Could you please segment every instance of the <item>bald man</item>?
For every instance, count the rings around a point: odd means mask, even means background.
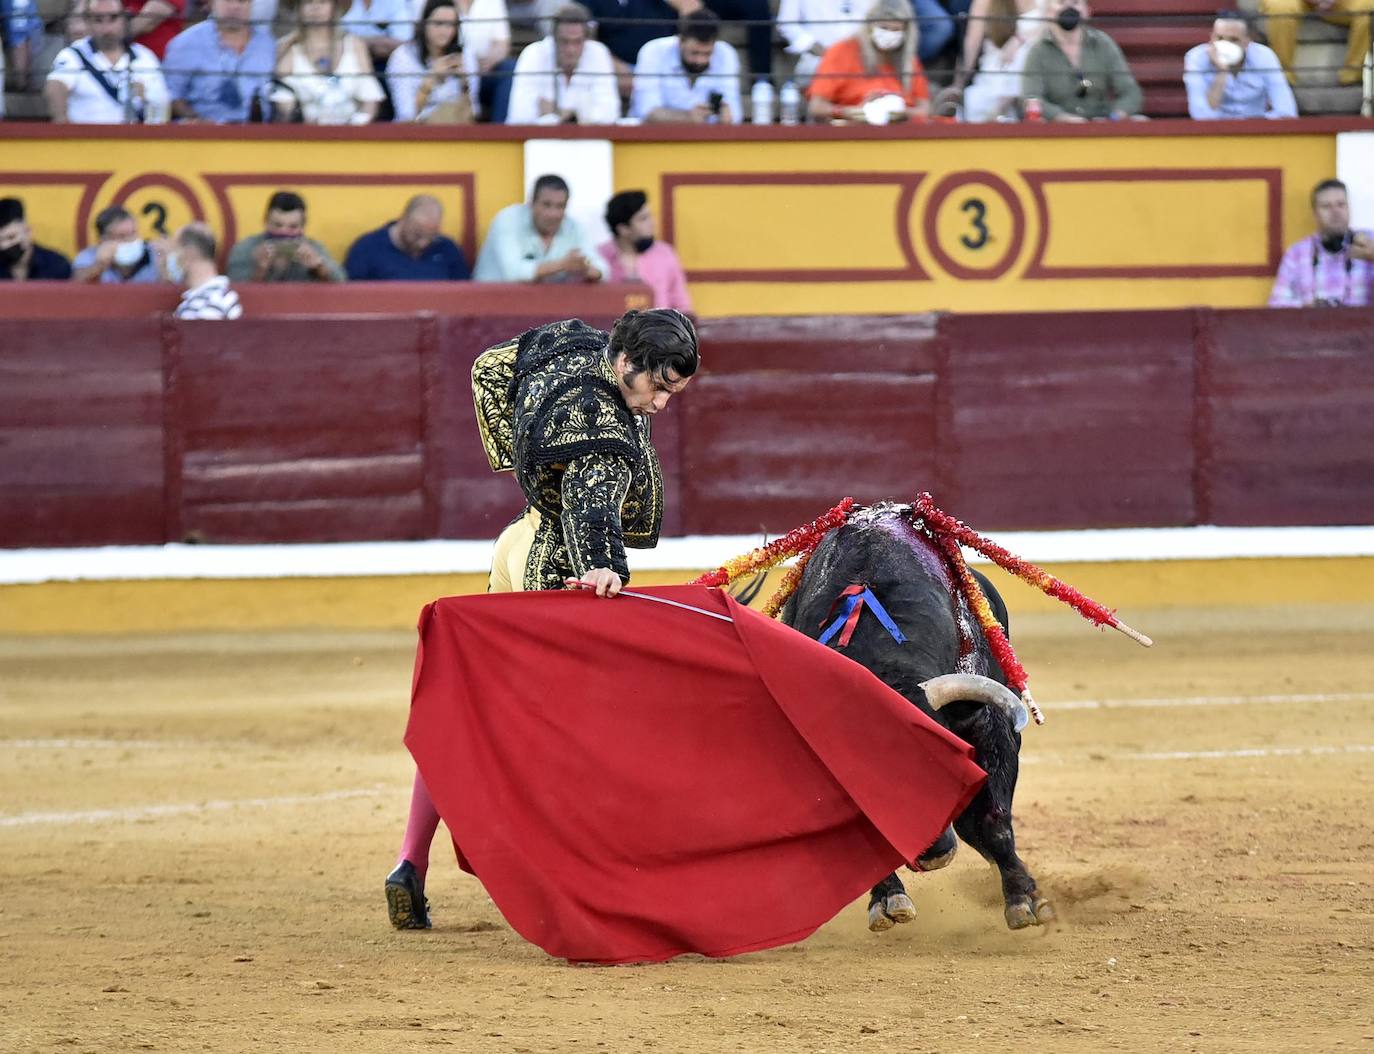
[[[349,279],[356,281],[433,281],[468,280],[472,275],[460,246],[441,233],[443,210],[441,203],[431,195],[417,195],[408,202],[400,218],[360,237],[352,245],[344,262]]]

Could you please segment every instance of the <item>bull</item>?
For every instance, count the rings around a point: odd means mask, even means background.
[[[953,861],[960,838],[999,869],[1007,924],[1012,930],[1054,922],[1055,911],[1016,852],[1012,807],[1019,769],[1020,730],[1027,723],[1023,702],[1012,692],[940,550],[913,522],[911,506],[883,504],[852,512],[847,523],[827,534],[815,551],[794,594],[783,609],[782,621],[816,639],[833,619],[837,600],[849,586],[866,585],[899,629],[896,635],[876,617],[859,617],[844,652],[973,748],[976,761],[989,775],[983,788],[940,838],[909,865],[916,871],[936,870]],[[872,888],[868,911],[869,929],[879,932],[914,919],[915,909],[898,874],[893,873]],[[1007,611],[999,593],[985,577],[974,572],[1002,629],[1008,629]]]

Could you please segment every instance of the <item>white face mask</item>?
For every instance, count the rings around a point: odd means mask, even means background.
[[[179,252],[172,252],[167,256],[166,263],[166,269],[167,275],[170,281],[177,284],[182,284],[186,277],[184,269],[181,262]]]
[[[905,33],[899,30],[895,30],[880,26],[874,26],[870,32],[871,38],[874,45],[879,51],[895,51],[903,45],[905,38]]]
[[[143,258],[145,251],[144,241],[137,240],[121,242],[117,245],[114,255],[114,261],[117,266],[128,267],[135,265]]]

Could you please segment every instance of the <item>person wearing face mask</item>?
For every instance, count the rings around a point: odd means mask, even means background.
[[[690,315],[693,309],[681,263],[672,247],[656,238],[654,217],[643,191],[630,189],[613,196],[606,206],[605,220],[614,237],[600,246],[598,252],[606,263],[608,280],[614,282],[642,282],[652,290],[654,308],[673,308]]]
[[[808,114],[814,122],[884,123],[894,120],[923,119],[929,115],[929,85],[917,54],[919,33],[906,0],[878,0],[868,10],[863,30],[827,49],[808,88]]]
[[[1317,232],[1287,248],[1282,259],[1269,301],[1270,307],[1349,306],[1368,306],[1374,302],[1374,231],[1352,230],[1346,185],[1337,179],[1327,179],[1318,184],[1312,192],[1311,201]]]
[[[651,40],[642,47],[636,60],[630,115],[646,123],[735,123],[741,120],[739,58],[733,47],[719,38],[720,19],[703,7],[679,19],[678,35]]]
[[[71,275],[71,267],[66,257],[34,242],[31,229],[26,221],[23,203],[17,197],[0,198],[0,281],[67,280]]]
[[[99,241],[79,252],[72,262],[72,281],[108,284],[164,282],[169,280],[165,268],[168,245],[165,238],[146,243],[139,235],[135,218],[123,206],[113,205],[101,211],[96,217],[95,226]]]
[[[1144,98],[1119,46],[1106,34],[1085,24],[1091,13],[1087,0],[1051,0],[1048,11],[1051,22],[1048,32],[1032,46],[1026,60],[1022,84],[1023,100],[1038,99],[1044,120],[1062,123],[1081,123],[1091,120],[1134,118],[1140,114]]]
[[[172,280],[185,285],[186,289],[175,312],[176,318],[194,320],[233,320],[241,317],[242,310],[237,293],[230,286],[228,277],[219,273],[215,262],[216,248],[215,239],[208,225],[196,221],[178,231],[168,258],[168,273]]]
[[[1184,80],[1187,91],[1190,117],[1196,120],[1210,120],[1231,118],[1292,118],[1297,116],[1296,101],[1276,54],[1264,45],[1251,40],[1248,21],[1241,12],[1225,12],[1214,21],[1210,43],[1196,45],[1185,55]]]

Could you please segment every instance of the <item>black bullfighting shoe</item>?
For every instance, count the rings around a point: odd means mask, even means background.
[[[424,895],[423,883],[412,864],[404,859],[385,880],[385,891],[389,916],[392,926],[398,929],[428,929],[432,926],[427,912],[428,902]]]

